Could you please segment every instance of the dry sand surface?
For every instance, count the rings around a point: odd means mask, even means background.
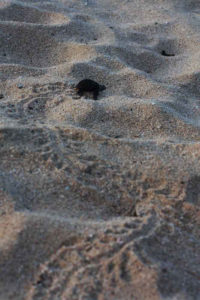
[[[155,300],[159,299],[176,300],[200,300],[200,89],[200,0],[194,0],[40,0],[11,1],[0,1],[0,215],[0,300]],[[77,97],[73,87],[83,78],[89,78],[107,87],[95,101],[89,97]]]

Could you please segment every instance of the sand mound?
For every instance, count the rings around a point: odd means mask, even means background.
[[[68,18],[62,14],[57,13],[43,10],[33,6],[20,3],[13,3],[8,1],[3,7],[0,12],[0,18],[2,21],[21,22],[29,23],[44,24],[61,24],[67,22],[68,22]]]
[[[200,299],[199,278],[199,252],[200,156],[200,77],[199,22],[200,6],[198,1],[179,0],[175,1],[120,1],[116,0],[10,1],[5,0],[0,3],[0,184],[0,299],[60,299],[73,300],[192,299]],[[107,87],[94,102],[89,96],[78,98],[73,87],[84,78],[90,78]]]

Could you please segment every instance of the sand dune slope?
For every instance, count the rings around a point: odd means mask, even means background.
[[[144,300],[164,299],[193,300],[200,299],[200,230],[200,62],[200,5],[198,1],[190,0],[153,1],[83,0],[41,1],[23,0],[19,1],[3,0],[0,4],[0,212],[0,299],[31,300]],[[107,86],[96,101],[87,96],[78,98],[73,87],[83,78],[89,78]]]

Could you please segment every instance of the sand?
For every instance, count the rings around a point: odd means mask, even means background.
[[[0,4],[0,189],[0,300],[146,300],[156,299],[200,300],[200,89],[200,2],[196,0],[109,0],[62,0],[38,1],[28,0],[14,1],[2,0]],[[73,88],[83,78],[88,78],[106,86],[106,90],[101,92],[96,102],[88,96],[78,98]]]

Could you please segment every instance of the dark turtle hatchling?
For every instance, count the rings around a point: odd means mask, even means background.
[[[92,93],[93,95],[93,99],[96,100],[97,100],[100,91],[106,90],[105,89],[107,88],[103,85],[101,85],[94,81],[90,79],[83,79],[77,84],[75,88],[79,96],[83,96],[86,93]]]

